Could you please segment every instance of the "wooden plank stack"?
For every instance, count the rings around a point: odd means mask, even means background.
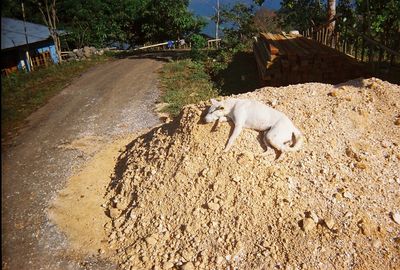
[[[351,79],[367,75],[362,65],[353,58],[334,49],[299,35],[261,33],[253,45],[253,50],[261,80],[264,85],[279,86],[298,83],[312,82],[339,83]]]

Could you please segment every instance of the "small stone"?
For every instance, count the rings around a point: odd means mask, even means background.
[[[312,211],[310,214],[310,216],[315,223],[318,223],[319,222],[319,218],[318,217],[315,213],[315,212]]]
[[[397,118],[394,123],[395,125],[399,126],[400,124],[400,118]]]
[[[329,217],[327,218],[325,218],[324,221],[326,225],[329,229],[333,229],[333,228],[335,224],[335,220],[333,218]]]
[[[121,211],[119,209],[115,208],[110,208],[108,214],[109,212],[109,217],[113,219],[117,218],[120,215]]]
[[[307,233],[313,230],[314,228],[315,230],[316,224],[312,218],[306,218],[304,219],[303,220],[303,225],[302,223],[303,230]]]
[[[225,261],[224,257],[220,256],[219,255],[216,259],[216,264],[218,264],[218,265],[223,263]]]
[[[352,217],[352,213],[350,212],[345,212],[347,213],[343,216],[346,218],[351,218]]]
[[[357,162],[355,165],[356,168],[361,169],[363,170],[367,168],[367,165],[363,162]]]
[[[343,197],[347,198],[348,199],[352,199],[353,197],[353,196],[350,192],[346,191],[343,193]]]
[[[381,146],[385,148],[389,148],[391,145],[392,144],[388,141],[386,140],[382,140],[384,141],[381,141]]]
[[[188,262],[184,264],[183,264],[181,268],[183,270],[193,270],[195,269],[193,264],[192,262]]]
[[[184,250],[182,253],[182,257],[187,261],[190,261],[194,255],[193,252],[192,252],[188,250]]]
[[[169,262],[164,262],[162,266],[163,269],[171,269],[174,265],[172,262],[168,261]]]
[[[367,217],[363,217],[358,223],[359,228],[360,227],[362,234],[363,234],[369,237],[373,235],[373,234],[376,230],[376,228],[372,221]]]
[[[398,212],[394,212],[396,213],[392,213],[392,218],[396,223],[400,225],[400,213]]]
[[[232,176],[231,179],[233,182],[238,183],[242,180],[241,179],[240,176],[234,175],[236,176]]]
[[[200,173],[200,174],[202,177],[206,177],[208,174],[209,170],[210,169],[207,168],[203,169]]]
[[[154,245],[157,243],[157,240],[155,235],[154,234],[150,236],[145,238],[146,243],[153,246]]]
[[[329,95],[333,97],[338,97],[339,95],[339,90],[335,90],[329,93]]]
[[[210,202],[210,203],[207,204],[207,207],[212,210],[214,211],[218,211],[220,207],[219,204]]]
[[[377,240],[373,240],[372,245],[374,248],[380,248],[382,243],[380,242],[382,241]]]

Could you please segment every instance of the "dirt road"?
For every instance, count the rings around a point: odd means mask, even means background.
[[[158,95],[156,70],[162,66],[162,61],[135,58],[117,60],[94,68],[84,74],[42,108],[29,117],[29,124],[15,140],[14,145],[2,152],[2,233],[3,269],[111,269],[115,267],[102,261],[96,256],[77,259],[71,257],[67,251],[68,241],[55,225],[49,222],[46,212],[49,204],[55,196],[56,192],[64,186],[68,177],[106,143],[118,136],[158,124],[158,119],[152,111]],[[90,145],[90,152],[72,148],[67,152],[65,146],[75,141],[82,147]]]

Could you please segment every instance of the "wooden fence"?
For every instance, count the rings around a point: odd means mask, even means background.
[[[391,73],[395,73],[394,77],[400,75],[400,53],[386,46],[362,33],[359,33],[352,28],[346,27],[340,32],[338,31],[330,31],[328,27],[331,22],[334,21],[338,23],[342,22],[344,26],[345,18],[339,14],[338,16],[324,24],[317,27],[311,27],[302,33],[305,37],[318,41],[318,42],[344,53],[367,65],[373,74]]]
[[[190,50],[192,46],[192,44],[190,43],[182,42],[178,41],[174,41],[172,44],[168,42],[166,42],[155,44],[145,45],[138,48],[135,48],[134,51],[142,50],[149,51],[154,51],[175,50]],[[210,39],[212,40],[207,40],[207,44],[205,48],[206,49],[216,49],[220,47],[221,39]]]
[[[49,51],[45,51],[47,52],[39,53],[31,57],[31,60],[33,68],[34,69],[42,67],[46,67],[51,64],[53,64],[50,53]]]
[[[40,53],[36,53],[31,56],[30,59],[31,70],[35,70],[42,67],[46,67],[53,64],[53,62],[51,58],[50,52],[46,51],[47,52]],[[11,75],[10,74],[18,72],[18,66],[13,66],[11,67],[2,69],[2,75],[7,76]]]

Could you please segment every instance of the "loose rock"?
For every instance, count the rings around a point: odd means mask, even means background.
[[[302,226],[303,230],[307,233],[310,232],[315,229],[316,225],[316,224],[312,218],[305,218],[304,220],[303,218],[303,222]]]
[[[392,213],[392,217],[394,221],[398,224],[400,224],[400,213],[398,212],[394,212],[396,213]]]
[[[212,210],[214,211],[218,211],[220,207],[219,204],[210,202],[210,203],[207,204],[207,207]]]

